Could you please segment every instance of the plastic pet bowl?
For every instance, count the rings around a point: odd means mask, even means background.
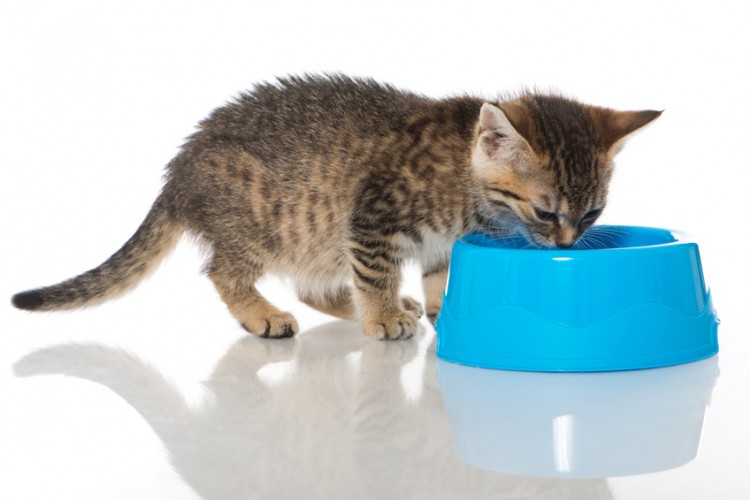
[[[590,229],[576,245],[569,249],[534,249],[521,237],[493,239],[480,235],[469,235],[456,242],[452,252],[448,282],[441,312],[437,321],[437,356],[446,360],[477,367],[531,371],[605,371],[649,368],[686,363],[709,357],[718,352],[717,330],[719,322],[704,280],[698,246],[679,233],[664,229],[628,226],[597,226]]]

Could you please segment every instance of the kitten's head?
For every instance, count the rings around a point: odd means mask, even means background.
[[[613,167],[613,157],[621,148],[625,137],[658,117],[662,112],[649,110],[623,112],[583,104],[563,97],[530,94],[496,105],[486,103],[481,110],[471,162],[480,181],[485,212],[497,224],[509,225],[535,244],[546,247],[570,247],[595,222],[604,208]]]

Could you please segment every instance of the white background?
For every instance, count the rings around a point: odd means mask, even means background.
[[[0,8],[0,279],[0,298],[33,286],[50,284],[95,266],[119,247],[137,227],[160,189],[162,169],[197,122],[240,90],[278,75],[329,72],[372,77],[436,97],[466,93],[492,96],[526,87],[555,90],[590,103],[624,109],[666,109],[662,117],[632,139],[620,156],[603,222],[678,228],[693,234],[700,244],[706,277],[722,320],[720,333],[722,374],[713,397],[723,404],[707,416],[706,437],[712,444],[697,461],[708,479],[694,498],[747,498],[750,437],[745,426],[749,409],[747,289],[747,217],[750,63],[749,8],[747,2],[631,2],[327,1],[31,1],[5,0]],[[118,402],[105,389],[78,381],[34,378],[19,382],[9,367],[32,348],[59,341],[90,339],[149,350],[150,359],[175,379],[185,393],[200,397],[192,382],[207,372],[226,344],[241,335],[205,278],[199,276],[200,254],[185,241],[158,274],[125,299],[83,313],[34,316],[0,305],[0,405],[0,497],[22,498],[18,488],[41,494],[45,485],[61,485],[77,467],[86,467],[103,483],[115,485],[124,497],[151,498],[175,494],[160,454],[108,454],[102,449],[137,448],[150,437],[135,413],[114,425],[91,414]],[[621,480],[612,484],[618,498],[664,498],[679,486],[679,478],[668,475],[649,481]],[[304,330],[327,320],[297,303],[282,283],[271,280],[264,285],[268,295],[296,314]],[[71,431],[69,423],[86,416],[90,442]],[[127,481],[126,467],[139,477],[164,474],[148,483]],[[86,407],[92,397],[105,398],[97,408]],[[419,293],[413,271],[406,287]],[[64,457],[79,457],[66,468]],[[100,494],[93,482],[89,494]]]

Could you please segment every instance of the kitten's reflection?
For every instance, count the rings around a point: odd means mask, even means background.
[[[178,390],[155,367],[122,350],[94,344],[61,345],[39,350],[21,359],[14,367],[17,375],[64,374],[102,383],[121,396],[142,415],[162,440],[178,473],[205,499],[264,498],[320,498],[333,499],[384,498],[453,498],[542,499],[565,498],[605,500],[612,497],[604,479],[551,479],[506,475],[470,467],[457,459],[451,445],[450,428],[435,376],[434,333],[431,329],[412,341],[380,342],[365,338],[354,323],[342,322],[326,324],[292,339],[269,341],[247,336],[232,346],[205,384],[211,396],[202,408],[191,408]]]

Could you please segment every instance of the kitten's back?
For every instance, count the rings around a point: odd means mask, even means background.
[[[350,140],[384,136],[403,127],[410,119],[431,102],[427,98],[367,79],[355,79],[343,76],[321,77],[286,77],[273,84],[260,84],[250,91],[239,95],[234,101],[216,111],[200,124],[201,131],[194,137],[199,140],[234,139],[240,141],[253,151],[261,161],[272,162],[297,154],[308,154],[341,142],[343,135]]]

